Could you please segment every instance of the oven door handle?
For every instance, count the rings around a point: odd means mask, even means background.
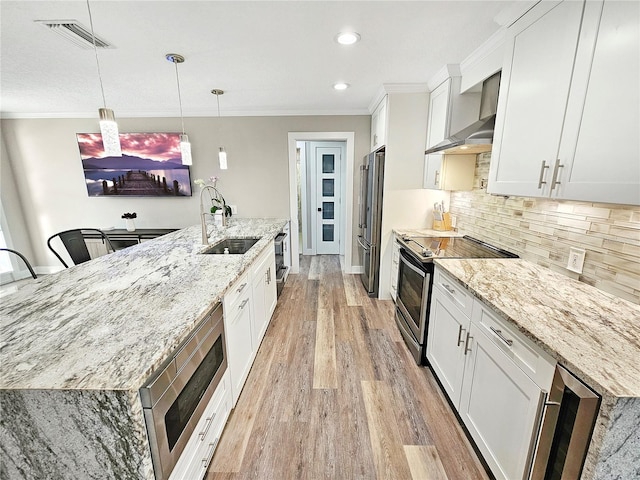
[[[407,258],[406,257],[407,254],[401,250],[401,253],[400,258],[401,262],[412,270],[419,275],[425,279],[426,275],[425,271],[416,266]]]

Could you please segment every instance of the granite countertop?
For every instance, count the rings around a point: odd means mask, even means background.
[[[452,230],[446,231],[442,231],[424,228],[422,229],[406,229],[394,228],[393,233],[398,236],[421,237],[460,237],[464,236],[460,233]]]
[[[283,219],[231,219],[227,227],[215,227],[209,238],[210,245],[227,236],[262,237],[245,255],[200,255],[207,248],[202,244],[200,226],[192,226],[65,270],[59,273],[40,277],[3,298],[0,307],[0,389],[71,389],[94,390],[137,390],[149,376],[189,334],[206,313],[222,298],[227,288],[242,275],[288,221]]]
[[[640,306],[601,291],[593,287],[521,259],[477,259],[469,260],[447,259],[435,259],[435,263],[457,279],[460,284],[506,319],[600,394],[617,398],[624,397],[640,398],[640,376],[637,371],[640,360]]]

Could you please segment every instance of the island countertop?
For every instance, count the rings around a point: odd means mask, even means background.
[[[208,311],[221,300],[226,290],[247,268],[287,223],[285,219],[231,219],[227,228],[217,227],[209,236],[210,245],[227,236],[248,237],[262,237],[245,255],[203,255],[200,226],[189,227],[144,243],[106,255],[55,274],[41,277],[2,299],[0,310],[0,389],[11,390],[39,389],[92,390],[137,390],[151,374],[188,335]]]

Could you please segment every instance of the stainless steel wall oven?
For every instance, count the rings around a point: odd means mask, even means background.
[[[218,304],[170,358],[145,384],[140,390],[156,479],[166,480],[169,476],[191,436],[196,425],[226,370],[227,364],[222,304]]]

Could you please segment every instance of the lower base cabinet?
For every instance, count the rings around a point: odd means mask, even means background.
[[[231,410],[232,399],[229,370],[227,370],[204,412],[182,454],[168,480],[201,480],[205,475],[214,453]]]
[[[244,274],[231,288],[229,294],[224,297],[225,334],[227,343],[227,357],[231,380],[231,389],[234,407],[236,403],[252,365],[255,353],[252,329],[253,320],[252,315],[252,291],[248,274]]]
[[[525,480],[528,476],[546,395],[551,385],[555,368],[555,361],[532,342],[497,316],[486,306],[461,287],[438,267],[436,267],[427,341],[427,357],[434,372],[495,477],[499,480]]]
[[[458,411],[460,416],[487,463],[497,479],[522,479],[527,478],[540,415],[545,396],[543,390],[537,385],[478,327],[472,323],[470,330],[471,344],[466,358],[460,403]]]
[[[390,276],[390,294],[393,301],[396,302],[399,265],[400,245],[396,239],[394,239],[393,243],[392,258],[392,262]]]

